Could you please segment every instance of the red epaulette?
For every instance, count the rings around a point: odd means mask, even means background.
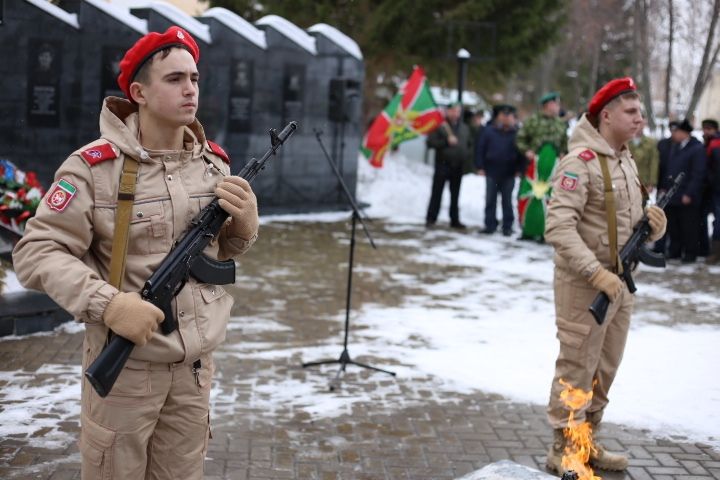
[[[212,152],[221,157],[224,162],[229,165],[230,161],[229,157],[225,151],[217,144],[213,142],[208,140],[207,142]]]
[[[588,149],[586,149],[578,154],[578,157],[587,162],[593,160],[596,156],[596,155],[592,150]]]
[[[107,160],[111,160],[117,158],[118,156],[113,147],[110,143],[103,144],[90,147],[82,151],[81,155],[90,166],[93,166]]]

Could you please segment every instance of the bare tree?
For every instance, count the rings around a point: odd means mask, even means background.
[[[640,81],[647,117],[647,122],[650,129],[654,130],[656,126],[655,117],[653,108],[650,72],[648,29],[648,20],[649,9],[648,0],[635,0],[634,11],[634,27],[633,48],[634,52],[633,73],[633,78],[638,78],[638,69],[640,74],[641,82]]]
[[[692,95],[686,113],[686,117],[692,115],[703,92],[710,78],[712,71],[717,59],[720,48],[720,42],[717,46],[713,47],[718,20],[720,13],[720,0],[714,0],[711,17],[701,63],[693,89]]]

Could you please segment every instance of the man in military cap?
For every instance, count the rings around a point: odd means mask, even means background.
[[[560,162],[553,179],[553,193],[548,207],[546,239],[555,249],[554,285],[557,335],[560,345],[548,408],[548,420],[554,431],[554,441],[548,452],[547,467],[563,474],[562,459],[567,440],[563,431],[568,425],[570,409],[561,401],[562,379],[574,388],[592,392],[592,401],[573,413],[576,422],[589,422],[593,432],[593,445],[589,460],[594,467],[606,470],[624,470],[629,462],[625,456],[608,452],[597,442],[596,433],[608,400],[608,394],[623,355],[634,298],[618,275],[620,266],[618,254],[631,235],[634,227],[643,216],[643,198],[635,164],[627,149],[627,143],[642,125],[641,102],[632,78],[627,77],[613,80],[601,88],[591,99],[587,113],[582,116],[569,141],[569,152]],[[598,326],[588,308],[599,291],[607,294],[611,302],[604,323]],[[652,241],[664,233],[666,222],[663,210],[655,206],[647,208]]]
[[[490,124],[486,127],[475,148],[475,165],[478,175],[486,175],[485,216],[485,226],[481,233],[490,234],[494,233],[498,226],[496,211],[498,193],[501,197],[502,213],[502,232],[504,236],[511,236],[514,219],[512,207],[512,193],[514,189],[516,176],[523,170],[524,158],[517,148],[515,142],[517,132],[516,123],[516,110],[512,105],[502,104],[493,107],[493,117]]]
[[[689,120],[685,119],[680,122],[671,123],[671,141],[658,144],[660,158],[658,191],[663,192],[669,189],[674,178],[681,172],[685,172],[680,188],[670,200],[666,208],[668,220],[668,235],[669,239],[668,258],[680,259],[685,263],[694,263],[699,255],[700,239],[701,199],[706,170],[705,151],[701,142],[692,136],[693,127]]]
[[[520,239],[528,239],[543,240],[546,204],[550,194],[549,185],[549,177],[558,158],[567,151],[567,123],[559,118],[561,110],[559,93],[555,92],[548,92],[539,99],[540,110],[532,115],[524,121],[517,134],[517,147],[526,157],[526,170],[522,176],[518,204],[522,231]]]
[[[26,287],[43,291],[84,324],[83,369],[87,368],[105,346],[110,331],[136,344],[110,394],[101,398],[85,379],[82,385],[80,448],[83,479],[201,479],[209,434],[209,396],[213,365],[212,352],[224,338],[233,299],[220,286],[204,284],[190,278],[172,302],[179,329],[166,336],[156,332],[165,314],[137,293],[188,227],[191,219],[216,196],[230,217],[205,253],[219,260],[231,259],[247,251],[258,236],[257,200],[247,181],[229,173],[229,158],[219,146],[206,139],[197,117],[199,48],[188,32],[173,26],[163,33],[149,33],[128,50],[120,64],[119,86],[127,98],[106,97],[100,116],[102,138],[73,152],[56,172],[55,181],[14,251],[14,262],[19,280]]]

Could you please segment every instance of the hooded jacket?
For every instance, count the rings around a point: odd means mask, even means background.
[[[198,120],[185,128],[183,151],[153,151],[143,149],[138,140],[138,107],[123,99],[109,96],[105,101],[100,116],[101,138],[74,152],[56,171],[55,183],[41,203],[34,217],[28,221],[25,233],[14,249],[13,258],[18,278],[25,287],[45,292],[78,320],[86,323],[86,346],[95,356],[106,342],[107,330],[102,319],[106,307],[118,290],[108,283],[119,181],[125,155],[139,161],[136,191],[130,224],[125,273],[121,287],[123,291],[139,291],[187,228],[191,219],[214,198],[215,185],[226,175],[230,174],[229,165],[211,149]],[[131,359],[168,363],[193,361],[216,347],[224,338],[233,300],[221,286],[200,283],[191,277],[173,301],[173,310],[180,328],[166,336],[158,331],[146,345],[132,350]],[[211,257],[222,260],[233,258],[245,252],[256,239],[229,238],[227,227],[229,220],[204,252]],[[61,210],[51,208],[51,195],[60,181],[75,193]],[[108,152],[113,152],[95,163],[91,152]]]
[[[634,227],[643,215],[643,200],[636,165],[625,145],[619,153],[614,150],[587,119],[584,115],[573,132],[569,141],[570,152],[558,164],[553,179],[553,190],[547,213],[545,239],[555,248],[555,266],[574,275],[587,278],[600,266],[611,268],[608,227],[605,204],[603,179],[599,156],[607,158],[615,199],[617,223],[618,253],[633,233]]]

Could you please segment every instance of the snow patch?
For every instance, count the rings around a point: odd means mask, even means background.
[[[308,28],[308,32],[321,34],[325,36],[344,50],[351,54],[352,56],[361,61],[363,60],[362,53],[358,44],[351,38],[332,26],[323,23],[319,23]]]
[[[241,36],[245,38],[263,50],[267,49],[267,45],[265,36],[265,32],[257,28],[252,24],[240,16],[222,7],[213,7],[203,13],[202,17],[214,18]]]
[[[316,39],[294,24],[286,19],[276,15],[268,15],[261,18],[255,22],[256,25],[272,27],[280,33],[313,55],[317,55],[316,43]]]
[[[125,8],[111,4],[103,0],[86,0],[86,2],[122,23],[127,25],[142,35],[148,34],[147,25],[147,21],[139,18],[133,15]]]
[[[168,3],[160,1],[152,1],[147,3],[147,7],[159,13],[175,24],[185,29],[192,35],[202,40],[208,45],[212,43],[212,40],[208,26],[200,22],[177,7]]]
[[[46,0],[24,0],[27,2],[41,9],[65,23],[79,30],[80,27],[77,16],[78,14],[70,13],[55,5]]]

